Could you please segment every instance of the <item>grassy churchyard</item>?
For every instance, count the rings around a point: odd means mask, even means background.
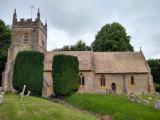
[[[91,112],[103,115],[111,115],[114,120],[160,120],[160,110],[155,110],[153,107],[153,103],[156,98],[156,100],[159,99],[160,101],[160,96],[146,96],[148,95],[141,96],[142,102],[138,103],[135,101],[133,101],[126,96],[124,95],[119,96],[117,95],[108,95],[82,94],[76,94],[66,98],[66,101],[71,104],[77,108],[84,110],[87,110]],[[143,102],[143,100],[148,102],[147,103]]]
[[[97,118],[73,108],[68,108],[65,106],[58,103],[55,103],[41,98],[28,96],[24,96],[24,98],[21,102],[18,95],[5,95],[4,97],[4,101],[3,105],[0,105],[0,120],[97,120]]]
[[[19,95],[8,94],[4,95],[4,99],[3,104],[0,104],[0,120],[98,120],[98,117],[107,115],[112,117],[112,120],[160,120],[160,110],[156,110],[153,106],[156,99],[156,101],[160,100],[160,96],[159,95],[155,96],[144,95],[139,96],[140,101],[138,101],[136,97],[133,99],[130,95],[130,97],[126,95],[117,95],[109,94],[111,95],[89,94],[78,94],[78,93],[65,98],[58,103],[57,103],[59,100],[55,102],[44,99],[38,97],[26,96],[26,94],[21,102],[20,97]],[[87,111],[89,112],[83,112],[83,110]]]

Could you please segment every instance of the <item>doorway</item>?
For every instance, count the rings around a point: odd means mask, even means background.
[[[111,86],[113,92],[115,93],[116,91],[116,84],[114,83],[112,83]]]

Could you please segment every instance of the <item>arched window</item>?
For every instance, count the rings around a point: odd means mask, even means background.
[[[82,73],[80,75],[80,85],[85,85],[85,79]]]
[[[27,34],[25,33],[23,37],[23,44],[28,44],[29,38]]]
[[[135,77],[131,76],[131,85],[134,85],[134,78]]]
[[[100,79],[100,82],[101,86],[105,86],[105,78],[103,74]]]

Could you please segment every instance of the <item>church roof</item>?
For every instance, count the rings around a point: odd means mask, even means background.
[[[95,73],[145,73],[149,72],[148,65],[144,57],[142,52],[94,52],[94,65]]]
[[[45,56],[45,63],[46,63],[44,67],[44,70],[52,70],[52,62],[53,56],[60,54],[70,55],[77,56],[79,61],[79,69],[82,70],[93,70],[91,60],[91,52],[89,51],[54,51],[50,52],[47,52]]]
[[[44,70],[47,71],[51,71],[52,69],[52,60],[54,55],[61,54],[73,55],[78,57],[79,63],[79,67],[81,71],[89,71],[93,70],[96,73],[146,73],[150,72],[150,70],[146,61],[144,57],[142,52],[100,52],[82,51],[53,51],[51,52],[47,52],[45,56],[45,63]]]

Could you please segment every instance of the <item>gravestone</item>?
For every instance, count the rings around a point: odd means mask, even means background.
[[[22,92],[20,94],[20,98],[22,102],[24,95],[24,93],[26,88],[26,84],[25,86],[24,84]]]
[[[4,100],[4,95],[3,97],[4,93],[5,92],[1,92],[0,97],[0,105],[2,105]]]
[[[28,91],[27,95],[28,97],[31,93],[31,91]]]
[[[148,100],[144,100],[141,102],[145,105],[149,105],[149,101]]]
[[[154,109],[160,110],[160,102],[154,102]]]

